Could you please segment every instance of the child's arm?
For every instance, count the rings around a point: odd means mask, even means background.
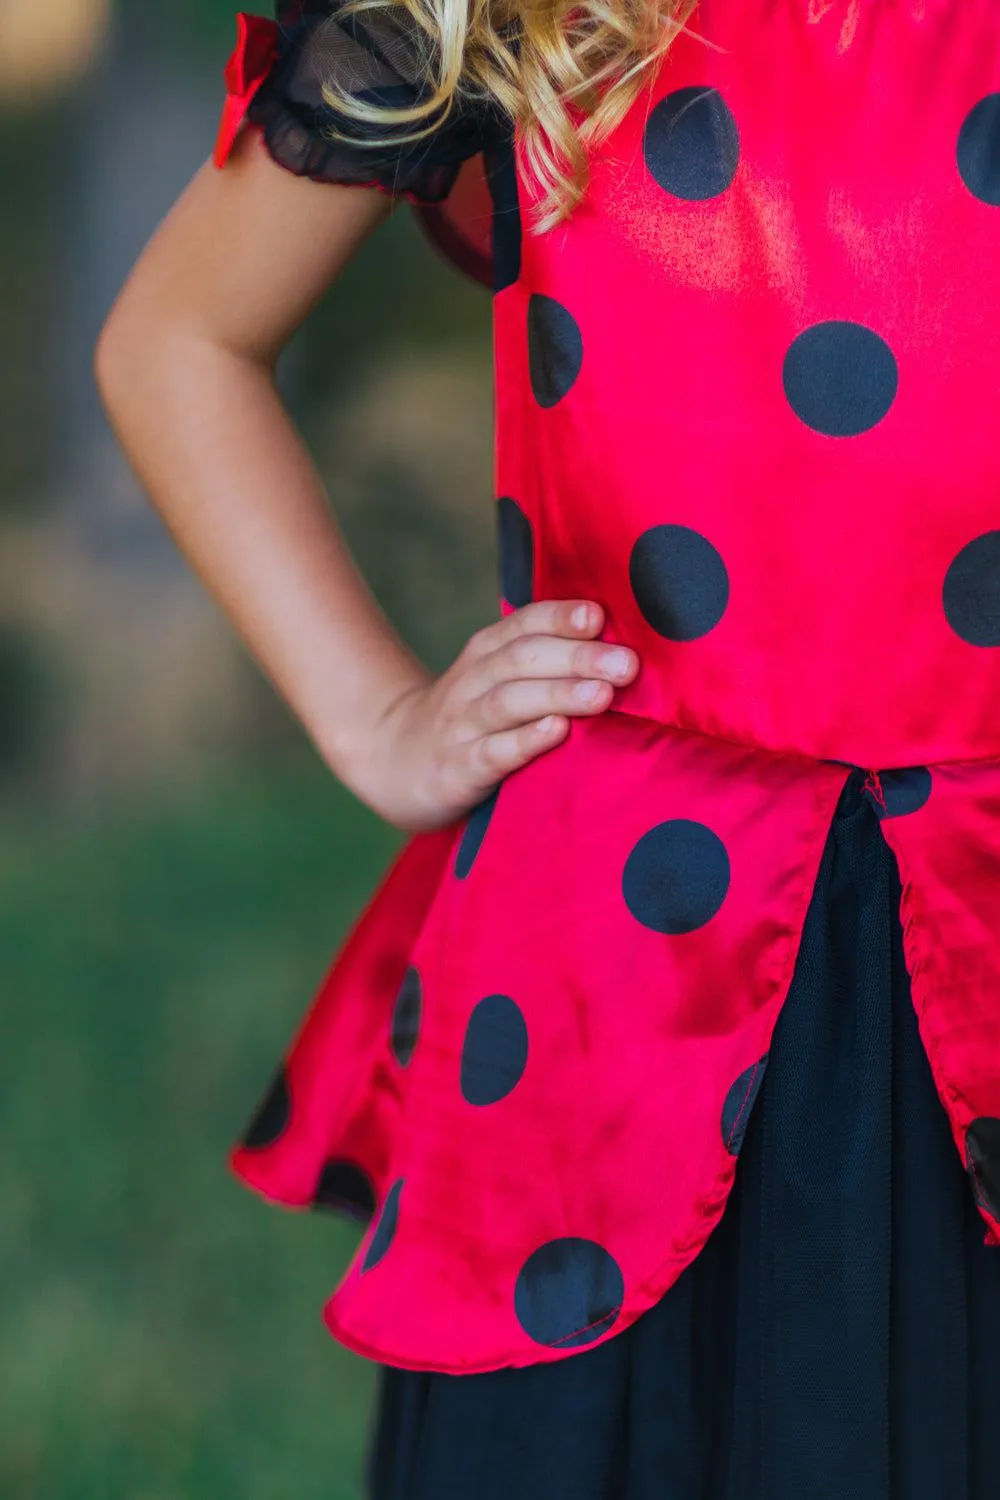
[[[502,776],[564,738],[568,714],[600,712],[637,667],[629,651],[625,673],[615,675],[609,649],[589,640],[603,628],[601,610],[592,603],[578,626],[571,601],[532,604],[477,634],[447,673],[434,682],[392,630],[352,563],[306,449],[274,389],[273,368],[278,353],[336,275],[391,208],[391,200],[376,190],[312,183],[271,162],[255,134],[246,131],[225,171],[203,166],[154,235],[108,316],[95,353],[98,384],[116,432],[144,486],[185,553],[300,720],[335,773],[387,819],[409,830],[437,826],[465,813]],[[599,684],[592,702],[578,698],[582,678]]]

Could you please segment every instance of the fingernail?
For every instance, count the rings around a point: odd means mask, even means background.
[[[588,625],[590,617],[590,611],[586,605],[582,605],[575,608],[572,614],[572,622],[575,628],[581,629],[585,629]]]
[[[536,730],[540,733],[545,733],[550,732],[555,722],[554,716],[548,716],[536,722]]]
[[[595,681],[586,681],[577,685],[574,689],[574,697],[579,701],[585,703],[593,703],[603,691],[603,685]]]
[[[604,665],[609,674],[618,677],[626,675],[631,667],[631,658],[629,653],[623,650],[613,650],[604,656]]]

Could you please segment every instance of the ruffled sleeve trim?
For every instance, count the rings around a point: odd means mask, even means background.
[[[225,164],[244,119],[261,129],[269,155],[284,168],[317,181],[374,187],[417,204],[439,204],[447,197],[464,162],[484,148],[489,109],[457,98],[434,131],[417,140],[392,140],[392,128],[368,125],[332,108],[323,97],[324,84],[334,84],[359,99],[392,107],[420,102],[425,86],[420,41],[403,7],[381,9],[356,15],[342,16],[343,0],[279,0],[277,22],[240,13],[236,48],[225,69],[227,94],[214,154],[216,166]]]

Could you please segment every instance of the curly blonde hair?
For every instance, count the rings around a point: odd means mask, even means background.
[[[406,11],[408,21],[428,44],[422,98],[407,108],[393,109],[364,102],[331,83],[324,86],[324,98],[332,107],[370,126],[392,128],[392,141],[417,140],[432,133],[462,101],[493,99],[515,124],[528,167],[540,189],[531,226],[539,234],[567,218],[586,191],[588,148],[614,130],[636,98],[649,71],[685,27],[698,0],[347,0],[343,13]]]

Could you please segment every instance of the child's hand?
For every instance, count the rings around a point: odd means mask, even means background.
[[[635,651],[594,641],[604,625],[602,607],[589,601],[533,602],[476,633],[442,677],[407,690],[382,714],[366,752],[367,769],[356,774],[355,785],[368,802],[392,823],[414,832],[445,825],[466,814],[506,775],[560,743],[568,732],[570,716],[598,715],[611,704],[614,688],[632,681],[639,667]]]

